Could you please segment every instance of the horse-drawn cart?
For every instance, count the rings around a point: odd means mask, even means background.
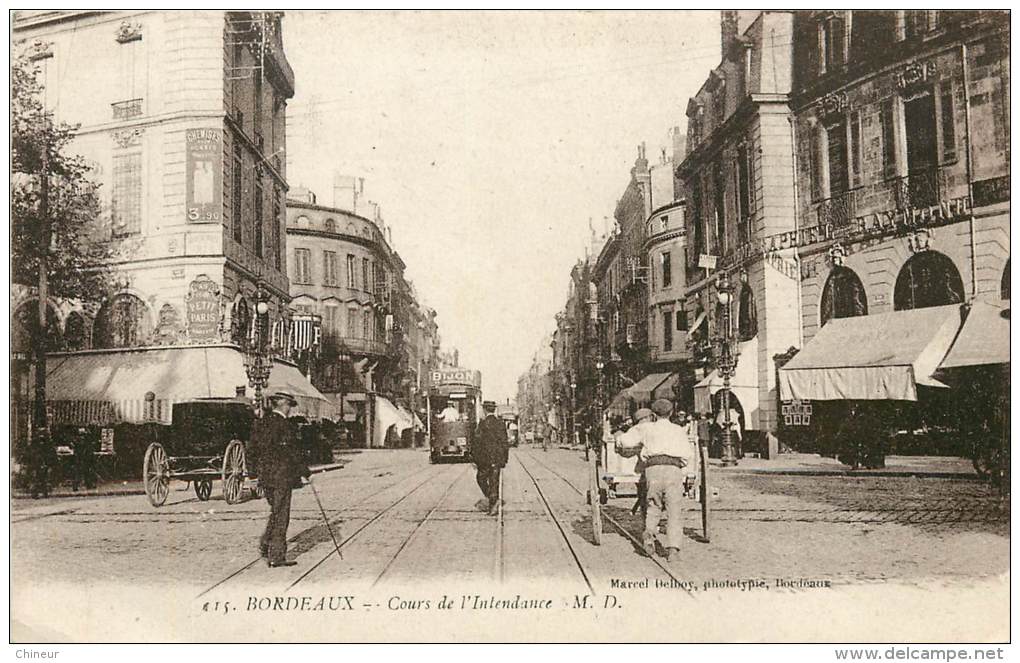
[[[143,459],[143,478],[146,494],[153,507],[164,505],[167,498],[171,479],[192,482],[197,498],[203,501],[211,498],[213,480],[220,479],[224,501],[229,504],[241,502],[247,477],[246,448],[255,418],[254,409],[246,399],[213,398],[174,403],[171,425],[162,429],[157,439],[148,446]]]

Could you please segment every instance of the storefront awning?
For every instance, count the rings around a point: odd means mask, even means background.
[[[779,373],[781,399],[836,400],[917,400],[917,385],[944,387],[942,383],[931,377],[947,353],[960,326],[960,305],[941,306],[830,320]]]
[[[393,426],[398,436],[406,429],[414,425],[413,417],[406,409],[396,406],[386,398],[380,395],[375,395],[375,414],[374,447],[385,447],[387,430]]]
[[[730,391],[739,401],[744,413],[745,425],[753,430],[757,428],[759,404],[758,353],[758,340],[756,335],[753,339],[739,344],[740,354],[730,384]],[[716,369],[694,386],[695,410],[700,413],[709,413],[713,411],[712,398],[724,385],[723,378]]]
[[[967,314],[962,327],[947,355],[940,365],[939,370],[997,364],[1008,364],[1010,360],[1010,323],[1008,306],[979,301],[975,301]]]
[[[632,402],[639,406],[647,406],[655,399],[660,398],[673,399],[672,386],[675,382],[677,375],[670,373],[655,373],[646,376],[636,383],[619,391],[611,402],[609,410],[612,415],[627,416],[630,412],[630,406]]]
[[[243,365],[241,352],[231,346],[205,346],[185,348],[151,348],[134,350],[94,351],[54,354],[47,359],[47,401],[55,423],[96,424],[157,422],[170,423],[173,403],[200,398],[237,396],[238,388],[244,388],[248,397],[253,396]],[[298,400],[300,413],[315,419],[331,415],[331,404],[292,364],[276,361],[271,372],[267,394],[280,389],[292,393]]]

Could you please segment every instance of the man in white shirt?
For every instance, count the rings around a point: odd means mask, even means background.
[[[452,423],[460,420],[460,414],[454,402],[450,400],[444,410],[440,413],[439,418],[443,423]]]
[[[633,455],[632,450],[637,446],[647,482],[647,508],[643,541],[645,552],[651,556],[655,551],[655,542],[663,512],[667,515],[666,544],[668,562],[672,564],[678,563],[683,534],[682,512],[683,508],[683,484],[685,475],[696,467],[697,452],[691,442],[688,430],[669,421],[673,406],[668,400],[660,399],[652,403],[652,411],[658,418],[653,422],[636,426],[616,439],[622,455]]]

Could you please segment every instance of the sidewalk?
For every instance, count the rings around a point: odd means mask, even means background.
[[[812,454],[798,453],[786,453],[772,460],[748,457],[742,458],[736,466],[723,467],[719,459],[710,459],[710,464],[714,469],[725,472],[740,472],[762,474],[820,476],[880,476],[942,478],[979,478],[970,460],[966,458],[939,456],[886,456],[886,468],[853,470],[835,459]]]
[[[50,493],[49,498],[88,497],[123,496],[138,495],[145,495],[144,483],[140,480],[131,481],[107,482],[90,489],[81,488],[77,491],[71,490],[70,485],[65,483],[53,488]],[[309,467],[313,475],[320,473],[342,469],[345,465],[342,461],[328,464],[314,465]],[[12,499],[31,499],[30,493],[22,490],[12,490]]]

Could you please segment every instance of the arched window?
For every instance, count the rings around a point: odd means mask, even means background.
[[[866,292],[862,283],[854,271],[846,267],[836,266],[829,275],[824,286],[821,299],[821,326],[831,319],[868,315]]]
[[[32,350],[32,337],[36,335],[39,327],[38,320],[38,299],[31,299],[19,306],[12,317],[11,340],[12,351],[28,353]],[[46,343],[45,347],[47,351],[58,351],[62,349],[62,338],[59,319],[55,308],[51,304],[47,306]]]
[[[249,332],[251,325],[251,313],[246,300],[242,296],[234,303],[231,313],[231,341],[236,344],[243,346]]]
[[[1010,261],[1008,258],[1003,271],[1000,287],[1000,295],[1001,299],[1008,300],[1010,299]]]
[[[960,274],[950,258],[943,254],[935,251],[925,251],[914,256],[905,263],[897,278],[894,291],[894,310],[906,310],[958,303],[963,301],[963,284]]]
[[[751,339],[757,335],[758,329],[756,304],[753,290],[749,284],[744,284],[740,291],[738,318],[738,334],[740,341],[746,341]]]
[[[99,310],[93,332],[93,347],[98,349],[141,346],[148,342],[152,329],[151,316],[145,303],[134,295],[123,293],[108,299]]]
[[[324,228],[327,233],[336,233],[336,224],[335,220],[331,218],[327,218],[324,223]]]
[[[68,350],[73,351],[86,349],[88,341],[88,326],[85,318],[81,313],[74,311],[69,314],[65,323],[64,340]]]

